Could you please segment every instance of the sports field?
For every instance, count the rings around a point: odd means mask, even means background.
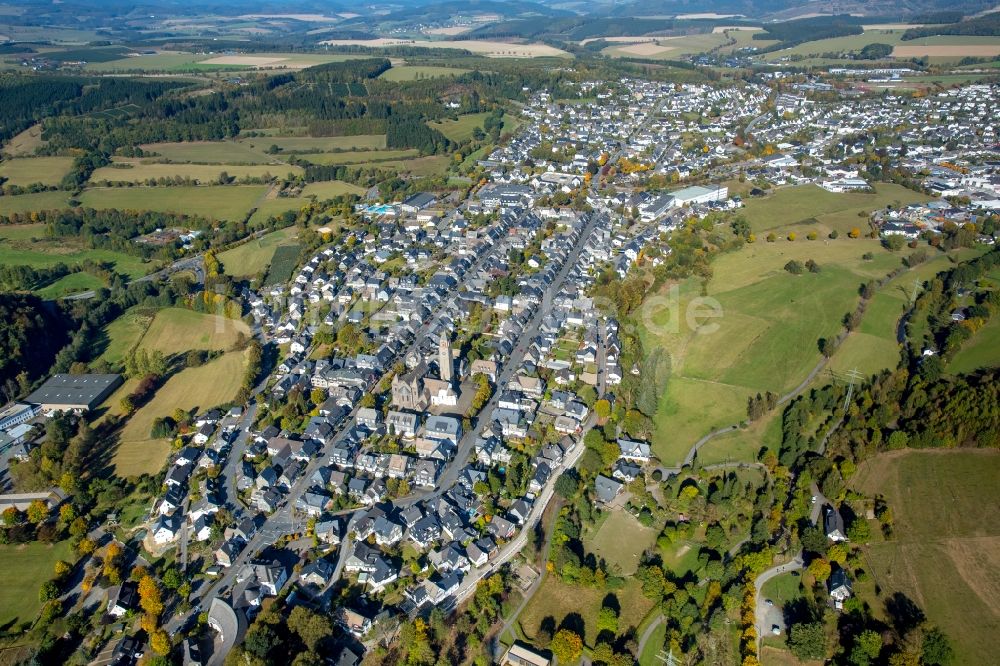
[[[277,247],[282,245],[295,244],[297,235],[297,227],[290,227],[263,236],[259,239],[253,240],[219,254],[218,259],[223,264],[226,274],[241,277],[253,276],[266,271]],[[283,201],[296,201],[287,198]]]
[[[382,74],[379,78],[390,81],[411,81],[421,79],[430,79],[440,77],[458,76],[469,71],[465,69],[437,66],[404,66],[393,67]]]
[[[83,205],[95,208],[114,208],[130,210],[146,210],[198,215],[213,219],[242,220],[269,189],[266,185],[232,186],[183,186],[161,187],[99,188],[88,189],[80,196]]]
[[[54,576],[55,561],[62,560],[72,563],[76,559],[68,541],[62,541],[54,544],[36,542],[20,545],[0,545],[0,566],[4,573],[4,584],[0,586],[0,626],[14,628],[23,623],[32,623],[42,606],[39,600],[39,589],[42,583]]]
[[[162,351],[166,355],[181,353],[196,349],[207,350],[227,350],[235,343],[239,333],[249,335],[249,329],[245,323],[219,315],[211,315],[180,308],[167,308],[157,312],[140,341],[139,348]]]
[[[6,178],[6,184],[20,186],[26,186],[38,183],[46,185],[58,185],[70,170],[73,163],[73,157],[31,157],[27,158],[13,158],[0,162],[0,178]]]
[[[228,403],[234,398],[241,384],[245,363],[245,354],[241,352],[230,352],[204,366],[186,369],[171,377],[156,393],[152,400],[136,412],[127,422],[122,430],[113,461],[116,474],[123,477],[137,476],[144,473],[155,474],[163,467],[170,449],[170,441],[150,439],[150,431],[154,420],[159,417],[169,416],[177,408],[201,410]]]
[[[929,621],[941,627],[951,638],[956,653],[955,664],[991,663],[1000,646],[1000,529],[988,517],[1000,512],[1000,497],[996,492],[996,482],[1000,475],[1000,453],[993,450],[931,450],[902,450],[878,456],[861,464],[850,485],[868,495],[884,494],[894,514],[895,524],[893,539],[864,547],[867,564],[881,590],[880,599],[866,599],[878,613],[885,607],[882,601],[898,591],[907,595],[923,609]]]

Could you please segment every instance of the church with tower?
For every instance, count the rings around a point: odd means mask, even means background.
[[[439,337],[436,362],[438,369],[438,378],[433,377],[425,360],[415,353],[406,358],[407,372],[394,376],[391,388],[393,407],[414,411],[423,411],[437,407],[456,407],[459,395],[454,386],[455,378],[454,366],[455,360],[450,338],[446,334]]]

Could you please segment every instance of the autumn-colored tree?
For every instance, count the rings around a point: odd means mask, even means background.
[[[560,664],[571,664],[576,662],[582,653],[583,644],[580,636],[571,630],[563,628],[559,630],[553,637],[549,647],[558,660]]]
[[[4,510],[2,515],[4,526],[13,526],[23,522],[23,517],[16,507],[11,506]]]
[[[157,654],[166,655],[171,651],[171,645],[170,640],[166,632],[162,629],[158,629],[150,635],[150,645]]]
[[[72,504],[66,503],[61,506],[59,512],[59,517],[61,522],[69,526],[76,518],[76,511]]]
[[[787,236],[787,240],[793,242],[796,240],[797,236],[798,235],[794,232],[790,232]]]
[[[152,576],[146,575],[140,580],[138,588],[140,599],[140,605],[146,613],[158,618],[162,612],[163,606],[161,594],[159,586],[157,582]]]
[[[46,503],[41,500],[34,500],[29,505],[27,511],[27,517],[30,522],[35,524],[40,523],[47,519],[49,513],[49,509]]]
[[[94,541],[85,537],[80,540],[76,547],[77,553],[82,556],[90,555],[95,551],[96,545]]]
[[[850,238],[854,239],[858,238],[861,234],[861,232],[859,228],[855,227],[853,227],[849,232],[848,234]]]
[[[61,560],[57,560],[54,565],[54,572],[56,577],[60,579],[66,576],[72,570],[72,566],[68,562]]]
[[[815,558],[809,565],[808,570],[811,575],[815,578],[817,582],[825,582],[829,577],[831,573],[831,565],[826,559],[820,558]]]
[[[594,410],[598,418],[603,422],[610,416],[611,411],[610,402],[606,399],[599,399],[594,405]]]

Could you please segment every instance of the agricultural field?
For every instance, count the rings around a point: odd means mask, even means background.
[[[303,188],[301,198],[315,197],[319,201],[330,199],[347,194],[352,194],[360,196],[366,193],[366,189],[360,186],[345,182],[333,180],[335,181],[320,181],[309,183]]]
[[[28,544],[16,545],[0,545],[0,567],[4,572],[4,583],[0,588],[0,626],[15,628],[22,623],[31,623],[36,617],[42,605],[38,592],[42,582],[53,578],[55,561],[62,560],[72,563],[76,559],[68,540],[52,544],[48,544],[36,541]]]
[[[859,51],[867,45],[876,43],[887,44],[894,47],[892,56],[898,58],[909,58],[929,55],[932,62],[957,61],[966,56],[991,56],[1000,55],[1000,38],[987,36],[944,35],[932,36],[906,41],[901,40],[904,29],[880,29],[872,27],[859,35],[850,35],[807,42],[785,49],[765,54],[762,58],[767,61],[779,61],[789,57],[805,58],[804,64],[833,63],[836,59],[822,58],[823,54]]]
[[[95,208],[114,208],[132,210],[146,210],[198,215],[213,219],[242,220],[270,188],[265,185],[253,185],[243,186],[231,185],[227,186],[196,186],[97,188],[87,189],[80,197],[83,205]]]
[[[957,664],[991,663],[1000,645],[1000,528],[987,518],[1000,510],[1000,499],[996,492],[996,479],[1000,477],[1000,454],[994,450],[900,450],[880,455],[862,463],[849,484],[867,495],[883,494],[894,514],[895,524],[892,539],[862,547],[879,592],[879,598],[864,599],[878,612],[884,608],[884,600],[900,591],[922,607],[929,621],[941,627],[951,638]]]
[[[240,334],[249,335],[249,328],[241,321],[232,319],[219,315],[211,315],[180,308],[168,308],[158,311],[139,342],[139,348],[162,351],[165,355],[179,354],[196,349],[225,351],[232,347]]]
[[[225,268],[226,274],[240,278],[256,275],[267,270],[278,246],[295,244],[297,235],[297,228],[290,227],[263,236],[259,239],[255,239],[219,254],[218,258]],[[294,201],[287,198],[285,201]]]
[[[466,69],[438,66],[413,66],[403,65],[394,67],[381,74],[379,78],[389,81],[411,81],[421,79],[430,79],[439,77],[458,76],[470,71]]]
[[[323,165],[339,165],[343,164],[360,165],[368,165],[386,161],[413,158],[419,155],[419,151],[415,149],[387,149],[385,150],[371,150],[300,154],[302,159],[314,164]]]
[[[220,174],[224,172],[233,178],[242,179],[247,177],[269,179],[269,177],[288,178],[303,174],[302,167],[284,164],[278,165],[224,165],[161,163],[140,159],[116,158],[113,166],[102,167],[94,171],[91,177],[91,183],[108,182],[142,183],[152,179],[183,177],[193,179],[202,184],[210,184],[219,182]]]
[[[531,600],[518,617],[518,622],[525,637],[531,640],[537,636],[543,622],[550,617],[557,629],[568,615],[578,616],[582,625],[580,633],[586,645],[593,646],[597,637],[597,618],[604,599],[609,593],[606,589],[565,584],[549,573],[538,588]],[[624,633],[630,627],[636,627],[655,604],[642,594],[641,584],[635,577],[629,577],[623,588],[609,592],[616,597],[621,607],[619,622],[620,631]]]
[[[86,67],[87,71],[102,72],[147,71],[164,72],[187,72],[234,71],[252,69],[300,69],[330,62],[337,62],[366,57],[358,55],[328,54],[320,53],[262,53],[250,55],[223,55],[170,51],[163,51],[155,54],[127,57],[104,62],[89,62]]]
[[[271,260],[271,263],[264,281],[264,285],[270,285],[286,283],[290,280],[294,271],[297,266],[301,250],[299,245],[296,244],[292,245],[281,245],[276,248]]]
[[[384,38],[365,40],[328,40],[320,43],[337,46],[342,45],[350,45],[365,46],[374,48],[400,45],[444,49],[463,49],[481,55],[489,57],[516,58],[555,57],[573,57],[568,52],[542,43],[531,43],[525,44],[480,40],[438,41]]]
[[[132,277],[138,277],[148,272],[149,264],[144,264],[140,258],[110,250],[85,248],[79,240],[66,238],[50,239],[45,237],[45,224],[32,224],[30,225],[0,226],[0,264],[11,265],[28,265],[36,268],[52,266],[59,263],[64,263],[68,265],[78,264],[87,259],[113,263],[118,271]],[[0,197],[1,201],[7,197]]]
[[[73,157],[31,157],[29,158],[14,158],[3,161],[0,165],[0,179],[6,179],[6,184],[20,186],[26,186],[38,183],[46,185],[58,185],[73,166]]]
[[[238,164],[265,164],[274,163],[277,159],[262,152],[270,145],[269,139],[260,138],[252,142],[246,140],[234,141],[200,141],[145,144],[140,147],[146,152],[172,162],[233,165]],[[257,142],[261,143],[258,150],[253,149]]]
[[[586,549],[607,562],[611,571],[618,571],[622,575],[629,576],[635,573],[642,554],[646,549],[655,546],[658,530],[641,525],[631,514],[623,510],[613,510],[606,517],[596,531],[592,531],[583,539]]]
[[[69,196],[67,192],[59,191],[46,191],[42,192],[11,196],[0,196],[0,215],[9,215],[15,213],[28,213],[34,211],[59,209],[68,208]]]
[[[745,199],[745,207],[738,212],[750,222],[753,231],[759,237],[769,231],[795,226],[794,230],[801,236],[814,229],[822,236],[835,229],[841,234],[845,234],[853,227],[857,227],[864,233],[868,227],[867,214],[890,205],[905,205],[927,201],[932,198],[895,184],[876,183],[874,193],[851,192],[845,193],[832,193],[813,184],[780,188],[765,197]]]
[[[720,33],[707,33],[670,37],[658,38],[654,41],[642,41],[634,44],[616,45],[605,48],[602,53],[615,57],[629,57],[674,59],[684,55],[703,53],[723,46],[729,41],[725,35]]]
[[[41,138],[42,128],[40,123],[32,126],[13,137],[2,147],[2,152],[6,155],[17,157],[22,157],[34,155],[37,149],[48,143]]]
[[[272,146],[277,146],[283,152],[305,153],[318,152],[326,152],[339,150],[352,151],[384,149],[386,138],[384,134],[372,135],[334,136],[330,137],[284,136],[248,137],[240,139],[239,143],[256,151],[266,151]]]
[[[145,473],[154,475],[163,467],[170,449],[170,440],[149,438],[153,422],[157,418],[170,415],[177,408],[201,410],[228,403],[234,398],[242,382],[245,363],[245,352],[230,352],[200,367],[185,369],[173,376],[156,392],[155,396],[129,419],[122,430],[113,461],[116,475],[124,477],[134,477]]]

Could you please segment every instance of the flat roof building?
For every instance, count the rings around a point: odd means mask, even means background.
[[[33,405],[20,402],[6,404],[1,410],[0,408],[0,430],[6,430],[14,426],[25,423],[33,418],[37,412],[37,408]]]
[[[38,404],[43,412],[58,411],[91,411],[103,402],[123,382],[120,374],[57,374],[49,378],[42,386],[27,397],[26,402]]]

